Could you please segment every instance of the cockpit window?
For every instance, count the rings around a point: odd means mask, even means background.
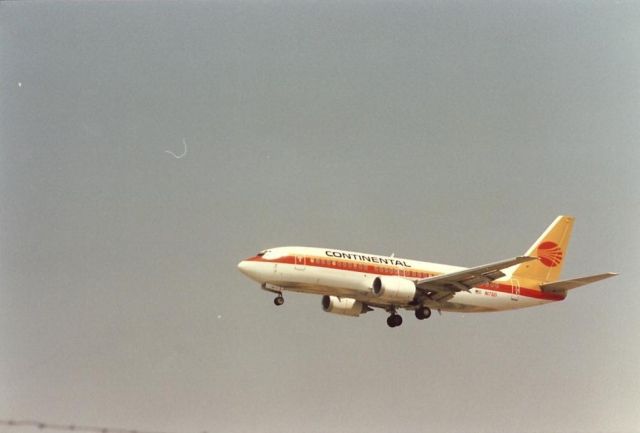
[[[262,251],[258,254],[258,256],[263,258],[263,260],[274,260],[281,257],[286,252],[279,248],[275,248],[277,249],[269,249]]]

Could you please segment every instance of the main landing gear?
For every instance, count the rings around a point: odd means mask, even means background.
[[[403,321],[402,317],[394,310],[388,310],[391,314],[387,319],[387,325],[392,328],[397,327],[401,325]],[[415,317],[420,320],[428,319],[431,315],[431,308],[424,306],[419,306],[415,311]]]
[[[403,320],[401,316],[394,312],[387,318],[387,324],[390,328],[396,327],[401,325]]]
[[[427,319],[431,316],[431,310],[429,307],[423,306],[424,307],[420,307],[415,310],[415,316],[418,320],[422,320]]]
[[[284,298],[280,293],[273,301],[276,306],[280,306],[284,304]]]

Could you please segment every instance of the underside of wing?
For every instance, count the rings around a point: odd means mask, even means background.
[[[590,276],[567,280],[559,281],[551,283],[545,284],[540,285],[541,291],[549,293],[562,293],[575,288],[598,281],[617,275],[616,273],[604,273]]]
[[[517,257],[485,265],[475,267],[451,273],[436,276],[420,280],[416,283],[416,287],[421,290],[435,294],[446,295],[450,295],[459,291],[467,291],[472,287],[490,282],[505,275],[502,270],[521,263],[537,259],[536,257],[524,256]]]

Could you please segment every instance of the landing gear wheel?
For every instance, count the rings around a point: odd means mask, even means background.
[[[415,315],[417,319],[422,320],[429,318],[431,315],[431,309],[427,307],[422,307],[415,310]]]
[[[388,326],[393,328],[394,327],[400,326],[402,323],[402,318],[401,316],[396,314],[391,314],[387,319],[387,324]]]
[[[392,328],[395,327],[394,318],[394,316],[392,315],[387,318],[387,325]]]
[[[403,320],[401,316],[399,315],[395,315],[395,326],[400,326],[402,324]]]
[[[280,306],[284,304],[284,299],[282,295],[279,295],[274,299],[274,303],[276,306]]]

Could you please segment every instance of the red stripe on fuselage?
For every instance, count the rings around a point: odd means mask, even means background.
[[[422,276],[416,277],[404,275],[400,275],[399,272],[409,272],[403,268],[386,265],[375,265],[370,263],[350,260],[339,260],[332,258],[328,258],[312,256],[302,256],[302,262],[296,262],[296,256],[282,256],[272,260],[266,259],[260,256],[255,256],[245,260],[258,262],[271,263],[287,264],[318,268],[323,268],[349,272],[365,273],[383,276],[398,276],[415,281],[441,274],[412,268],[411,272],[416,272]],[[520,296],[543,300],[556,301],[564,300],[566,296],[559,294],[542,292],[541,290],[524,287],[520,287],[519,292]],[[495,283],[480,285],[476,288],[488,291],[500,292],[509,294],[513,293],[511,284]],[[386,272],[379,272],[382,270]]]

